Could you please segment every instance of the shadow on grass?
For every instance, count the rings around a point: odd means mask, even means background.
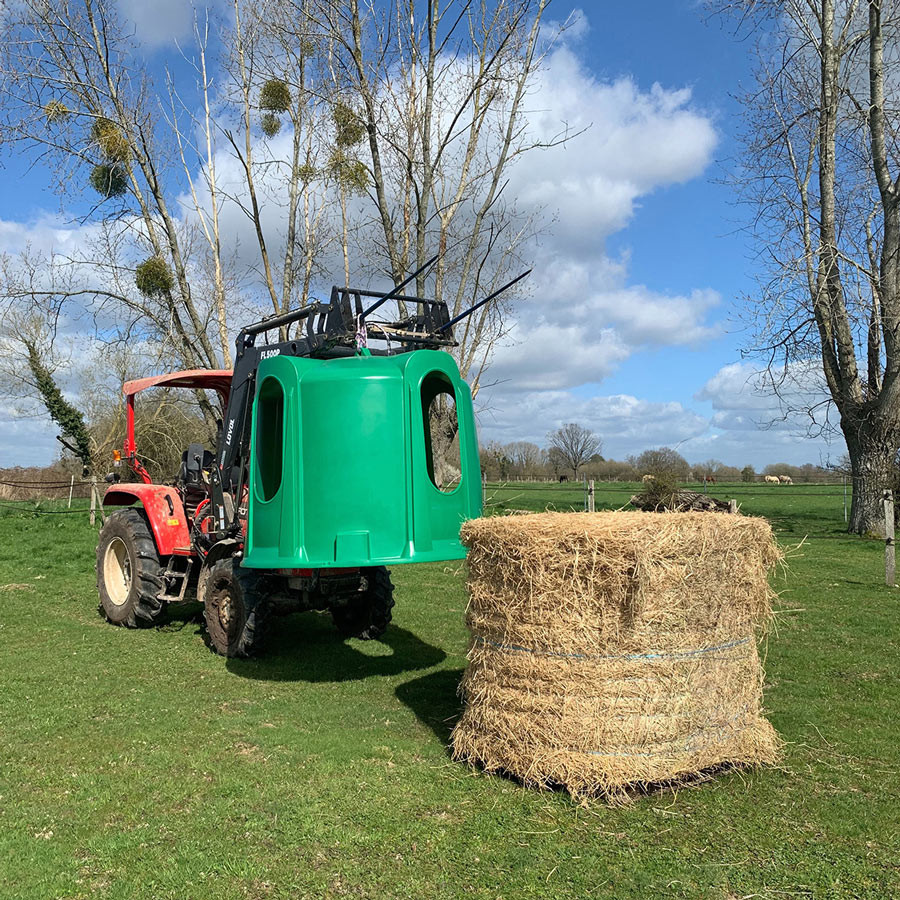
[[[180,631],[190,625],[198,625],[202,631],[203,621],[203,605],[196,601],[191,600],[180,603],[169,604],[164,617],[157,627],[162,631]]]
[[[396,688],[395,693],[399,700],[411,710],[421,722],[432,730],[444,747],[448,747],[451,731],[461,711],[461,701],[457,693],[459,684],[463,674],[463,669],[455,668],[431,673],[401,684]]]
[[[328,617],[314,613],[304,613],[276,619],[272,624],[269,637],[257,659],[227,659],[226,668],[231,672],[245,678],[274,681],[336,682],[365,679],[374,676],[389,676],[434,667],[447,657],[443,650],[422,640],[410,631],[392,624],[379,640],[367,642],[342,640]]]

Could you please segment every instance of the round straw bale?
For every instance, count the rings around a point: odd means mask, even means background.
[[[765,519],[698,513],[553,513],[472,520],[462,527],[469,565],[467,623],[471,633],[469,664],[461,686],[466,708],[452,735],[454,756],[539,786],[563,786],[577,797],[600,795],[619,800],[628,787],[682,779],[725,763],[751,766],[777,760],[778,737],[760,712],[763,679],[756,639],[771,617],[771,592],[766,575],[781,556]]]

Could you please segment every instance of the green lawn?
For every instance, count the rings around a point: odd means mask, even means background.
[[[532,792],[500,777],[485,777],[450,761],[446,748],[466,646],[462,565],[395,567],[398,604],[394,623],[380,643],[341,642],[327,620],[311,613],[282,620],[265,659],[227,662],[206,650],[193,607],[181,611],[159,630],[126,631],[109,626],[97,615],[92,558],[96,537],[82,516],[0,516],[0,898],[113,898],[484,897],[891,898],[900,892],[900,591],[883,587],[883,545],[843,536],[841,487],[715,486],[716,496],[738,498],[744,511],[768,515],[787,545],[810,536],[778,581],[782,608],[767,650],[767,709],[787,744],[783,769],[723,774],[712,782],[643,797],[627,808],[579,807],[566,795]],[[550,485],[531,493],[489,486],[490,502],[516,508],[581,507],[581,488]],[[597,493],[598,507],[622,506],[635,486],[624,486],[616,493]]]

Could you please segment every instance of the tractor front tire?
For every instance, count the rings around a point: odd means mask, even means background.
[[[392,610],[394,606],[393,587],[389,570],[384,566],[369,568],[362,572],[367,581],[367,589],[353,595],[344,603],[332,607],[332,617],[335,625],[343,637],[353,637],[363,640],[371,640],[380,637],[386,630],[392,618]]]
[[[268,616],[268,609],[266,601],[265,576],[256,570],[241,567],[234,558],[227,558],[215,563],[201,579],[204,583],[203,595],[204,613],[207,634],[211,648],[220,655],[231,658],[252,656],[259,652]]]
[[[139,509],[127,508],[114,511],[101,529],[96,553],[97,567],[97,583],[100,600],[99,611],[113,624],[132,628],[153,625],[165,614],[166,603],[158,597],[164,588],[163,568],[146,518]]]

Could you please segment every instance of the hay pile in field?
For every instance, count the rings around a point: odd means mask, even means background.
[[[464,525],[461,538],[468,548],[470,661],[461,685],[466,707],[452,735],[454,757],[482,765],[489,772],[506,772],[533,786],[563,786],[576,797],[599,796],[620,800],[627,788],[684,778],[724,763],[754,765],[776,761],[779,740],[760,710],[763,677],[756,638],[771,616],[771,594],[766,573],[781,558],[767,521],[757,518],[689,513],[612,512],[608,513],[551,513],[472,520]]]

